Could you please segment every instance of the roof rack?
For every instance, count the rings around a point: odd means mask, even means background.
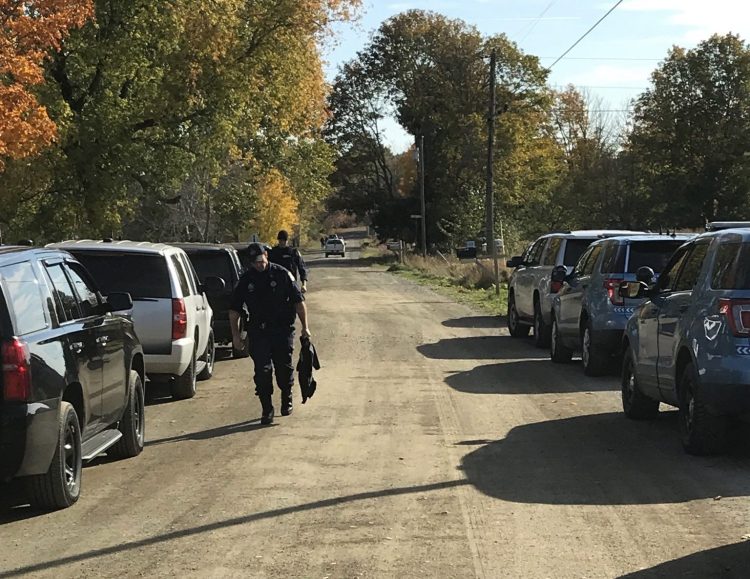
[[[705,228],[707,232],[722,231],[720,230],[739,228],[750,228],[750,221],[716,221],[714,222],[707,222]]]

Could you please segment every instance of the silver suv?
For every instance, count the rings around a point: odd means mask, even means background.
[[[154,381],[169,380],[172,396],[176,399],[192,398],[196,392],[196,379],[207,380],[213,375],[215,355],[212,309],[190,261],[182,249],[162,244],[146,242],[81,240],[58,243],[54,247],[69,251],[85,266],[105,294],[112,292],[128,292],[133,300],[132,316],[136,332],[143,346],[147,376]],[[206,287],[217,285],[211,292],[217,291],[222,281],[214,278],[203,280]]]
[[[529,246],[522,256],[514,257],[506,263],[507,267],[515,269],[509,281],[509,290],[507,324],[512,337],[526,337],[533,325],[536,346],[541,348],[549,346],[551,334],[551,317],[553,292],[551,288],[551,273],[556,266],[564,265],[570,272],[580,257],[594,241],[612,236],[634,234],[639,232],[608,230],[587,230],[562,233],[553,233],[542,236]]]

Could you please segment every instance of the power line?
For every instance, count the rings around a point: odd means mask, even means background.
[[[561,60],[571,51],[589,34],[612,12],[625,0],[618,0],[608,11],[571,46],[547,68],[550,69],[553,67]]]
[[[543,11],[528,25],[526,29],[521,31],[526,33],[523,36],[518,42],[519,44],[523,42],[534,29],[538,24],[541,20],[557,1],[558,0],[551,0]]]
[[[644,58],[622,57],[568,57],[567,60],[596,61],[637,61],[658,62],[664,59],[662,58]],[[559,57],[549,56],[539,56],[539,60],[547,60],[556,59]]]

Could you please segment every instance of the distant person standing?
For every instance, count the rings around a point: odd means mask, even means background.
[[[299,279],[301,292],[306,293],[307,269],[303,259],[298,249],[288,246],[289,235],[287,231],[281,229],[277,236],[278,244],[269,251],[268,257],[270,262],[282,266],[292,273],[295,282]]]

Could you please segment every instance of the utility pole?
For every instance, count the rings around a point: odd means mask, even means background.
[[[426,230],[426,219],[425,196],[425,174],[424,151],[424,136],[420,134],[419,141],[419,170],[420,190],[421,212],[421,235],[422,255],[425,259],[427,255]]]
[[[490,65],[489,88],[490,92],[488,118],[488,144],[487,167],[486,198],[486,235],[487,243],[491,244],[494,266],[495,288],[496,295],[499,295],[500,288],[499,283],[499,268],[497,247],[495,242],[494,227],[494,202],[493,179],[494,144],[496,107],[496,50],[493,48],[490,59]]]

